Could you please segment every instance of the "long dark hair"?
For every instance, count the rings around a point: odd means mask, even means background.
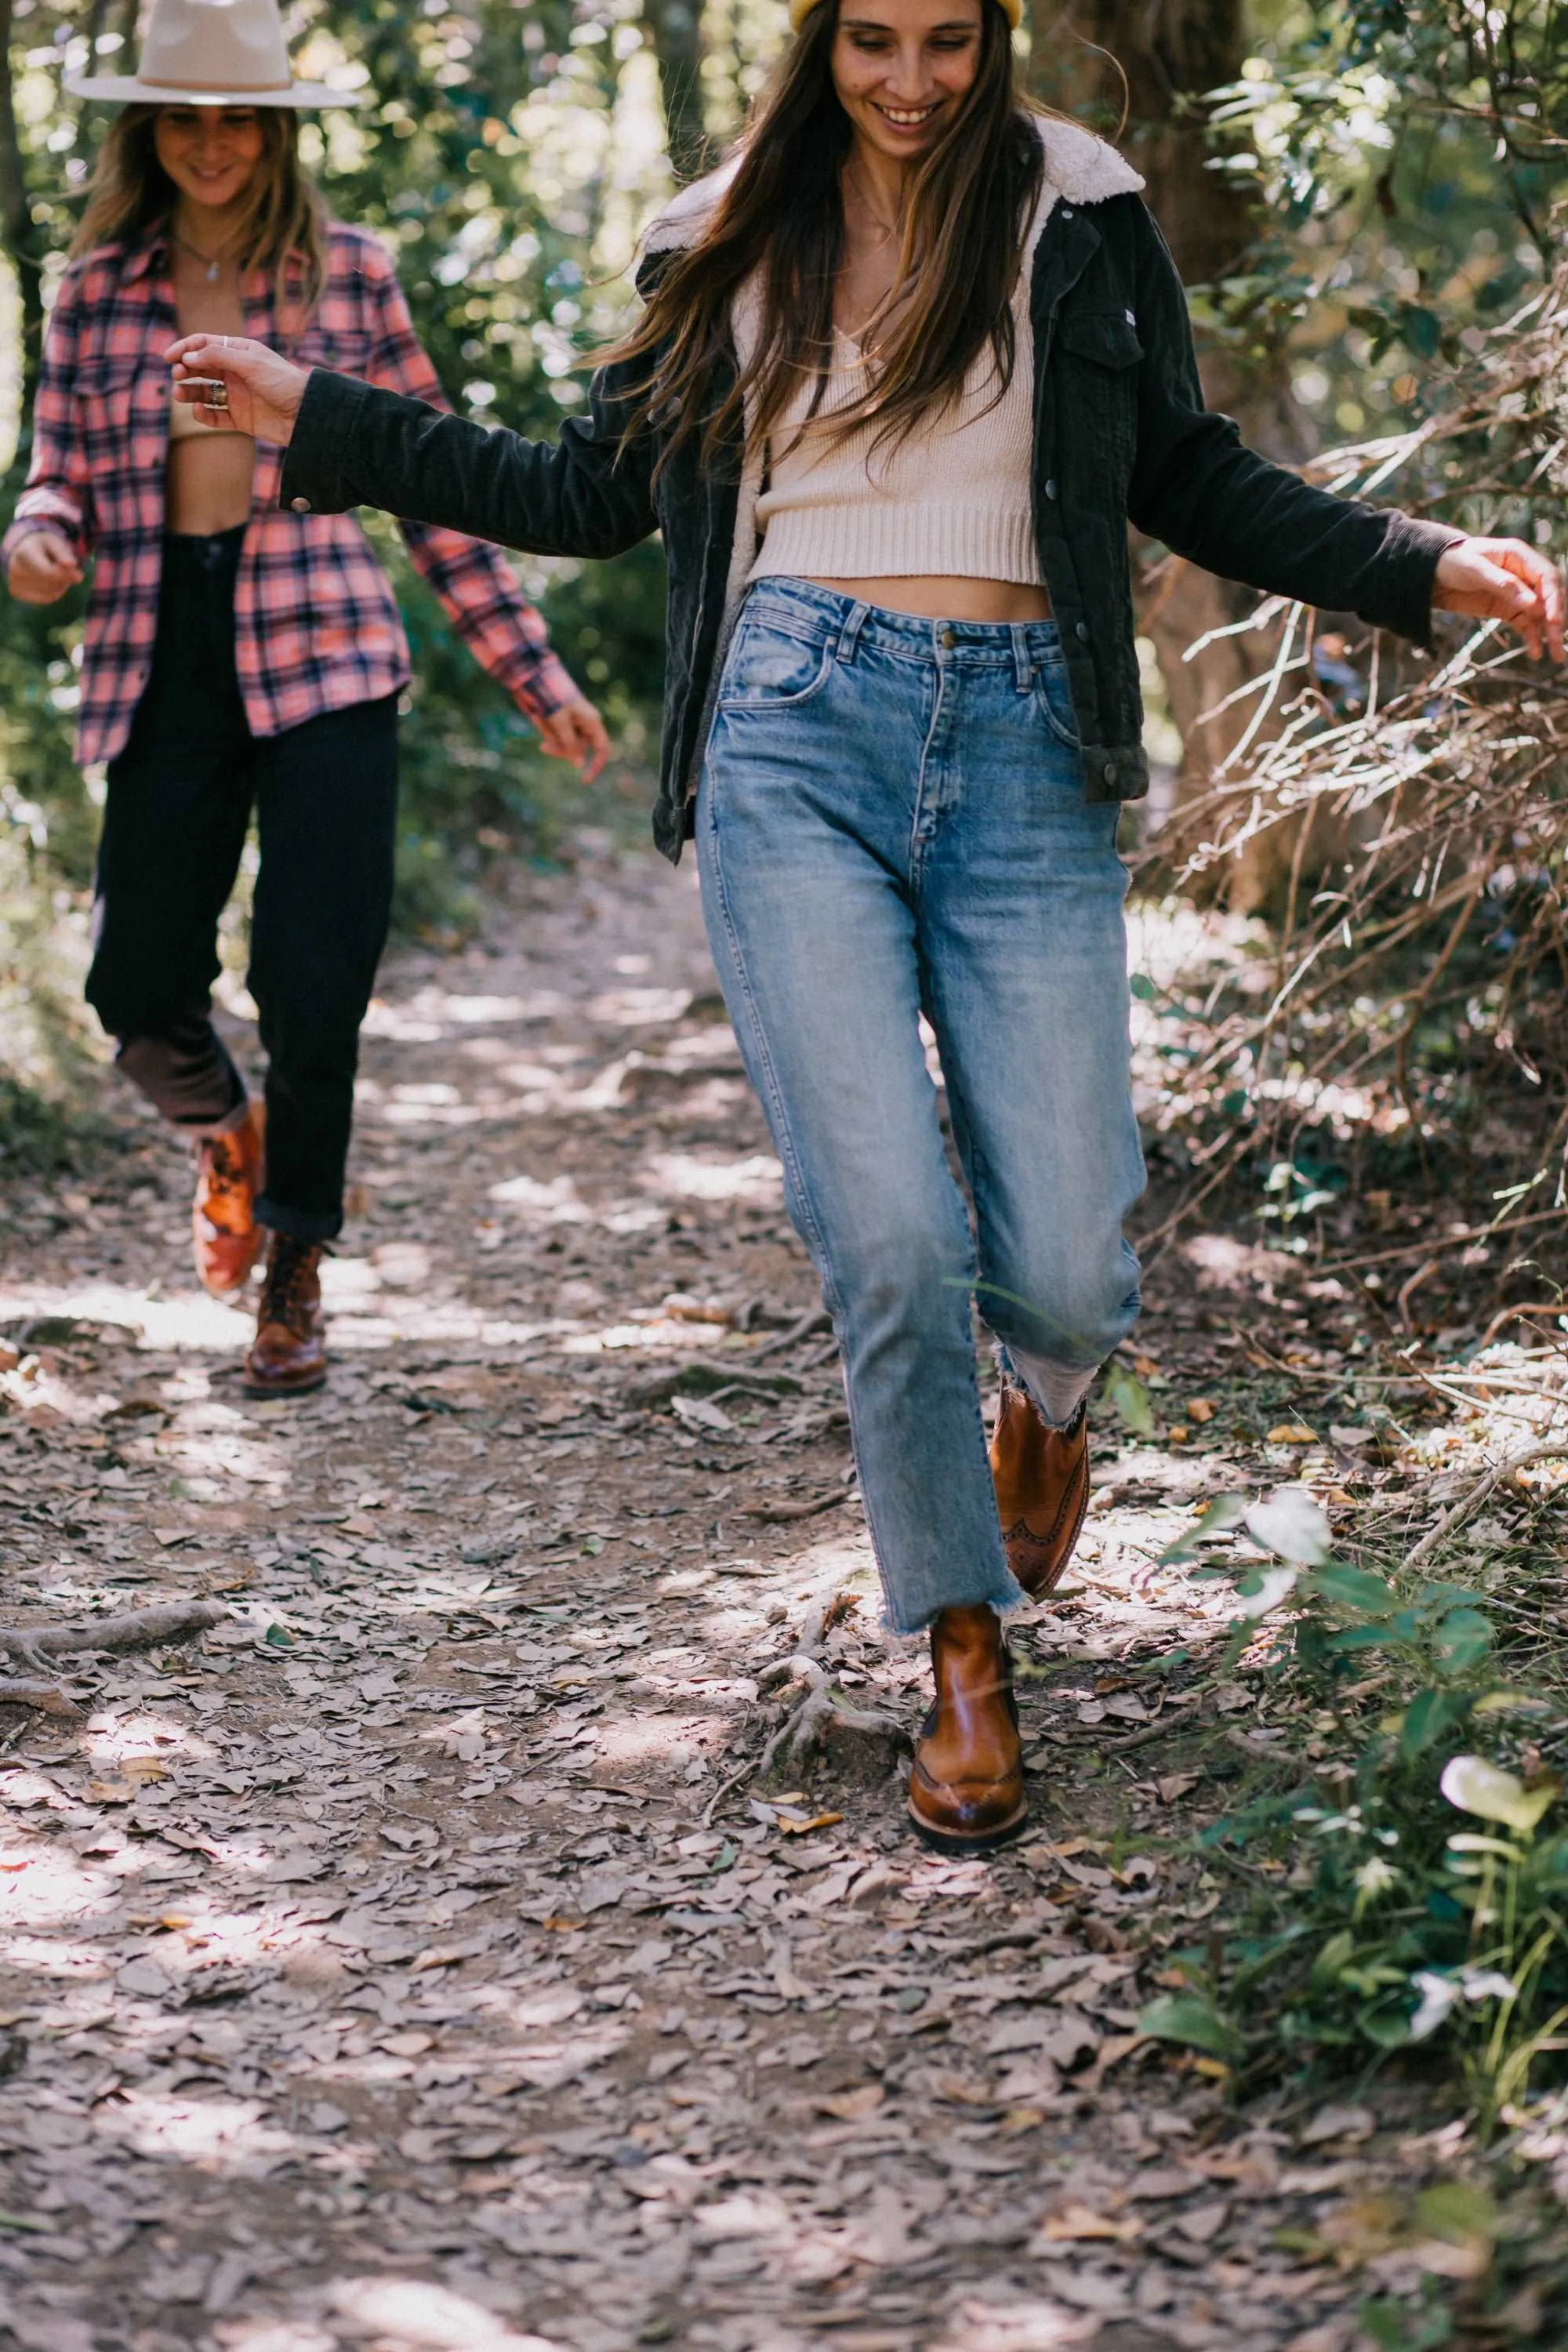
[[[820,0],[783,59],[742,140],[740,163],[706,232],[663,270],[635,331],[609,356],[649,362],[627,432],[635,435],[658,410],[675,418],[663,457],[700,431],[705,459],[741,436],[749,408],[754,440],[763,443],[805,380],[816,377],[813,411],[823,398],[833,344],[833,304],[845,234],[840,177],[853,133],[834,86],[831,65],[840,0]],[[1040,138],[1017,81],[1009,25],[998,0],[981,0],[981,52],[974,80],[948,124],[911,172],[895,287],[865,399],[832,414],[836,434],[874,418],[881,433],[900,436],[957,398],[973,364],[989,342],[1001,387],[1010,380],[1016,353],[1011,304],[1025,228],[1044,173]],[[714,389],[731,347],[730,308],[741,286],[762,271],[762,331],[738,383],[717,403]]]
[[[326,280],[327,215],[321,197],[298,159],[298,119],[291,109],[259,107],[254,110],[262,132],[263,152],[249,190],[236,257],[242,273],[258,268],[272,272],[279,311],[289,293],[299,306],[294,331],[310,313]],[[178,193],[157,158],[154,131],[159,105],[133,102],[113,121],[102,142],[84,212],[70,249],[73,257],[115,239],[135,240],[171,214]],[[296,281],[289,283],[290,263],[300,268]]]

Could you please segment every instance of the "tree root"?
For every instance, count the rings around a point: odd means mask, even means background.
[[[853,1485],[846,1484],[823,1496],[799,1502],[776,1504],[758,1502],[740,1507],[740,1516],[769,1523],[795,1522],[814,1517],[847,1503],[854,1494]]]
[[[43,1667],[50,1656],[95,1653],[111,1654],[188,1639],[229,1618],[230,1611],[221,1601],[177,1601],[107,1617],[62,1625],[0,1630],[0,1655],[35,1668]],[[23,1706],[58,1716],[78,1718],[79,1712],[64,1692],[49,1682],[0,1677],[0,1705]]]
[[[887,1740],[904,1750],[910,1745],[907,1729],[893,1717],[880,1712],[853,1707],[836,1694],[821,1666],[806,1662],[808,1687],[802,1700],[770,1738],[756,1766],[755,1778],[764,1777],[782,1750],[792,1767],[804,1763],[822,1748],[828,1726]]]
[[[832,1731],[841,1730],[882,1739],[907,1752],[912,1745],[905,1727],[889,1714],[854,1707],[835,1693],[819,1654],[827,1633],[854,1604],[852,1596],[840,1591],[811,1611],[794,1653],[763,1669],[756,1678],[760,1690],[805,1684],[804,1693],[769,1738],[755,1762],[748,1762],[723,1782],[704,1809],[704,1822],[710,1822],[721,1803],[746,1781],[763,1779],[782,1753],[793,1768],[810,1760],[825,1745]]]
[[[1499,1486],[1520,1470],[1544,1460],[1559,1460],[1568,1457],[1568,1434],[1552,1443],[1536,1443],[1511,1454],[1489,1469],[1462,1498],[1429,1528],[1406,1556],[1404,1565],[1407,1571],[1425,1563],[1457,1528],[1471,1516]]]
[[[80,1711],[53,1683],[0,1676],[0,1706],[25,1707],[73,1721],[81,1720]]]

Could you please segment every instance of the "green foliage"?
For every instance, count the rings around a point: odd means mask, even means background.
[[[1264,190],[1267,228],[1245,268],[1211,294],[1213,329],[1238,353],[1262,364],[1291,329],[1298,394],[1334,436],[1353,436],[1403,412],[1419,420],[1428,382],[1464,360],[1480,334],[1534,296],[1555,258],[1549,218],[1563,181],[1563,135],[1568,127],[1568,11],[1554,0],[1508,0],[1486,10],[1455,0],[1395,6],[1384,0],[1289,0],[1255,10],[1256,40],[1241,81],[1217,93],[1210,119],[1220,148],[1215,168]]]
[[[1108,1369],[1103,1391],[1104,1399],[1111,1404],[1129,1431],[1136,1437],[1151,1438],[1156,1433],[1156,1421],[1148,1391],[1127,1367],[1113,1359]]]
[[[1241,1517],[1253,1542],[1284,1566],[1237,1561],[1195,1571],[1233,1580],[1241,1605],[1232,1655],[1254,1637],[1258,1617],[1278,1612],[1290,1641],[1279,1666],[1306,1715],[1326,1707],[1342,1722],[1349,1687],[1385,1682],[1397,1701],[1352,1762],[1324,1769],[1316,1782],[1254,1799],[1203,1833],[1199,1847],[1280,1864],[1215,1964],[1209,1953],[1184,1957],[1189,1989],[1144,2011],[1143,2030],[1222,2058],[1239,2072],[1345,2061],[1376,2063],[1392,2052],[1440,2042],[1457,2059],[1483,2126],[1522,2095],[1541,2059],[1556,2053],[1568,2011],[1568,1832],[1549,1823],[1562,1784],[1522,1748],[1519,1727],[1551,1713],[1545,1703],[1500,1682],[1494,1662],[1499,1627],[1485,1593],[1390,1562],[1385,1575],[1334,1558],[1311,1539],[1310,1498],[1289,1487],[1262,1505],[1220,1496],[1189,1539],[1216,1540]]]

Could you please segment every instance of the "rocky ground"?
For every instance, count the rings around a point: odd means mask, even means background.
[[[707,964],[691,878],[591,840],[571,875],[529,885],[474,948],[392,960],[366,1043],[353,1216],[330,1269],[336,1370],[324,1396],[279,1407],[240,1395],[241,1318],[195,1291],[187,1255],[188,1174],[159,1130],[114,1093],[118,1140],[83,1176],[7,1197],[0,1290],[6,1623],[42,1626],[205,1596],[226,1614],[194,1641],[51,1662],[76,1717],[1,1707],[0,2339],[35,2352],[617,2351],[661,2343],[732,2352],[1348,2351],[1367,2279],[1334,2252],[1368,2187],[1431,2167],[1436,2129],[1353,2096],[1232,2111],[1215,2064],[1140,2039],[1137,2011],[1223,1901],[1182,1843],[1271,1731],[1263,1683],[1217,1672],[1224,1603],[1157,1555],[1218,1476],[1217,1444],[1284,1478],[1334,1293],[1293,1300],[1249,1247],[1202,1238],[1162,1258],[1137,1345],[1144,1387],[1167,1392],[1158,1441],[1098,1406],[1097,1496],[1071,1589],[1023,1621],[1018,1640],[1035,1825],[994,1861],[942,1860],[907,1832],[900,1756],[924,1704],[921,1649],[882,1635],[832,1348]],[[1226,1387],[1247,1370],[1279,1422],[1227,1438]]]

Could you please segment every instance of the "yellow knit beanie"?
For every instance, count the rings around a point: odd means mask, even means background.
[[[820,0],[790,0],[790,23],[792,31],[798,33]],[[998,0],[1014,31],[1018,30],[1022,17],[1022,0]]]

